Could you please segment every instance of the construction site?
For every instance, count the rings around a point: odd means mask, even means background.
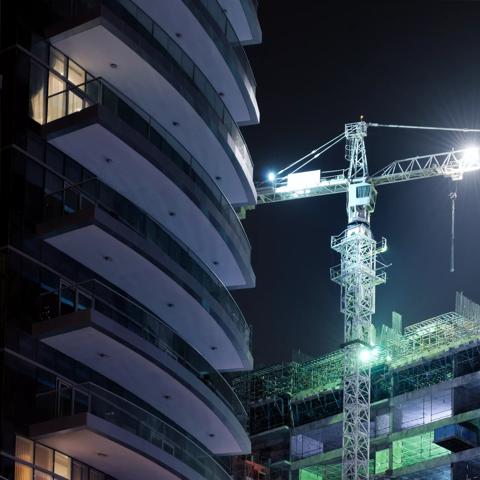
[[[234,387],[249,416],[249,431],[252,443],[252,456],[248,458],[250,473],[244,471],[235,478],[282,480],[362,480],[388,478],[427,480],[468,479],[480,478],[478,429],[480,416],[480,306],[457,292],[454,310],[403,328],[401,315],[393,312],[391,326],[384,325],[377,332],[372,322],[376,309],[376,287],[386,282],[388,264],[384,257],[388,249],[386,238],[376,240],[371,229],[371,218],[375,210],[378,186],[442,176],[451,181],[451,239],[450,272],[455,271],[455,206],[458,184],[466,174],[480,170],[480,153],[476,147],[408,158],[392,162],[373,174],[369,172],[365,141],[369,128],[471,133],[478,133],[479,129],[470,129],[367,123],[361,116],[360,122],[346,124],[343,132],[280,171],[269,173],[267,181],[257,183],[258,205],[342,193],[346,194],[347,228],[331,238],[330,248],[340,255],[340,263],[330,268],[330,279],[340,286],[340,310],[344,317],[344,337],[339,350],[313,359],[300,358],[242,375],[234,380]],[[344,141],[348,168],[334,171],[303,170],[313,161]]]
[[[403,328],[401,315],[393,312],[391,326],[383,325],[378,333],[371,331],[376,344],[373,350],[365,351],[361,360],[371,366],[371,401],[369,478],[382,479],[386,478],[421,480],[478,479],[480,475],[478,430],[480,420],[480,306],[457,292],[454,310]],[[237,378],[234,383],[235,390],[249,413],[249,425],[253,453],[250,460],[264,467],[256,477],[273,480],[336,480],[342,478],[343,352],[339,350],[314,359],[285,363],[254,371]]]

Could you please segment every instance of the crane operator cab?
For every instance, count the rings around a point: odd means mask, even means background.
[[[370,214],[374,211],[377,194],[375,187],[369,181],[361,181],[359,182],[351,183],[348,188],[348,202],[347,211],[350,224],[359,222],[369,224],[370,222]]]

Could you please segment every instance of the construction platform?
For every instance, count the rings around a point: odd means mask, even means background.
[[[391,326],[383,326],[367,358],[371,365],[371,479],[414,479],[419,480],[480,479],[480,446],[478,432],[480,425],[480,306],[457,292],[455,310],[403,328],[400,315],[393,313]],[[342,387],[343,353],[339,350],[311,360],[284,363],[244,374],[234,380],[234,389],[249,413],[249,427],[255,461],[268,467],[270,480],[341,480],[342,428]]]

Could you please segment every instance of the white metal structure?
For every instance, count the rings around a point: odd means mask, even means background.
[[[368,127],[412,128],[469,132],[480,132],[472,129],[452,129],[372,124],[361,121],[356,123],[347,124],[343,133],[295,162],[275,175],[269,175],[270,181],[257,184],[258,200],[259,204],[337,193],[347,193],[348,226],[340,235],[332,237],[331,248],[341,254],[341,264],[331,269],[331,279],[341,286],[341,308],[345,321],[344,325],[343,438],[342,480],[365,480],[369,478],[370,394],[370,361],[374,352],[371,334],[371,319],[375,311],[375,288],[386,281],[385,265],[377,259],[377,254],[386,251],[386,239],[378,243],[374,240],[370,226],[370,217],[374,210],[377,192],[376,187],[380,185],[436,176],[443,176],[456,180],[462,179],[464,173],[480,169],[479,151],[475,149],[466,149],[412,158],[393,162],[373,175],[369,175],[365,144]],[[299,170],[345,138],[348,168],[336,171],[322,172],[318,170],[299,173]],[[290,170],[289,175],[279,176]]]

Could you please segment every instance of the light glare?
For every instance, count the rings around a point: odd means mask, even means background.
[[[380,348],[378,346],[374,346],[370,348],[364,348],[360,350],[359,355],[359,360],[363,363],[368,363],[376,360],[379,356],[380,352]]]
[[[370,361],[371,357],[371,352],[369,349],[363,348],[365,349],[360,350],[359,354],[359,358],[362,363],[367,363]]]
[[[269,172],[267,177],[270,182],[273,182],[275,180],[276,176],[274,172]]]
[[[464,170],[480,168],[480,155],[478,147],[471,147],[464,150],[462,160],[462,166]]]

